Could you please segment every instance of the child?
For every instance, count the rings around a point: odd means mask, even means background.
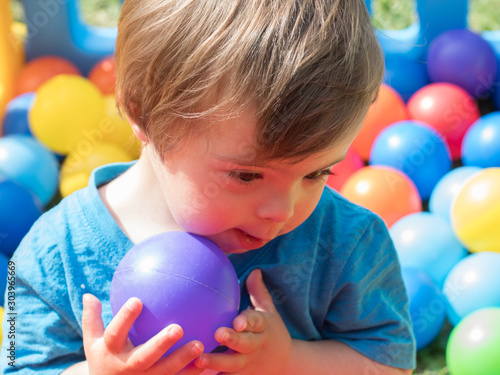
[[[332,165],[341,160],[359,130],[368,107],[375,97],[383,75],[383,59],[363,0],[126,0],[123,5],[116,42],[118,103],[144,147],[137,163],[107,165],[95,171],[88,186],[65,199],[36,223],[13,256],[16,267],[16,321],[15,368],[5,358],[11,343],[4,337],[2,352],[2,371],[6,374],[197,374],[204,373],[267,374],[410,374],[415,364],[415,350],[405,291],[397,258],[387,230],[379,217],[347,201],[324,185]],[[205,236],[223,248],[239,275],[242,289],[241,312],[230,327],[220,327],[214,335],[227,352],[202,353],[202,344],[194,340],[162,359],[163,353],[182,336],[182,328],[174,324],[137,349],[126,338],[143,305],[134,297],[112,318],[109,301],[110,282],[118,263],[133,244],[159,233],[176,229]]]

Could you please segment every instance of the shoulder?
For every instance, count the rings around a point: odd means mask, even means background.
[[[308,236],[309,239],[316,238],[323,243],[328,243],[336,249],[337,254],[342,253],[346,256],[350,255],[348,253],[359,247],[373,246],[377,243],[384,242],[390,238],[387,227],[384,222],[378,215],[367,209],[351,202],[329,187],[326,187],[318,204],[315,210],[309,218],[298,228],[300,235]]]

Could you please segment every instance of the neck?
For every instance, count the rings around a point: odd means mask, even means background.
[[[99,188],[99,194],[104,203],[123,232],[129,237],[132,242],[137,243],[153,235],[170,230],[180,230],[172,217],[164,199],[160,187],[160,182],[155,175],[151,151],[146,147],[143,151],[139,160],[130,169],[111,182]]]

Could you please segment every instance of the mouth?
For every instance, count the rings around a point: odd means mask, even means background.
[[[239,244],[242,249],[251,250],[257,249],[263,246],[271,240],[267,240],[255,237],[239,229],[234,229]]]

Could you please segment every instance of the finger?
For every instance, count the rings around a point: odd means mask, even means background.
[[[251,272],[246,281],[246,285],[250,298],[252,304],[254,308],[258,311],[272,312],[276,311],[272,298],[262,279],[262,273],[260,269],[256,269]]]
[[[138,371],[143,371],[149,368],[161,358],[167,350],[168,351],[183,335],[183,330],[178,324],[173,324],[168,326],[161,331],[142,345],[141,345],[134,349],[129,359],[130,363],[134,363],[134,368]]]
[[[233,352],[229,354],[225,353],[205,353],[198,357],[195,361],[196,366],[203,369],[207,369],[220,372],[229,373],[237,372],[243,369],[248,363],[249,359],[247,355]]]
[[[220,343],[228,348],[240,353],[247,354],[254,352],[261,344],[262,335],[256,334],[252,332],[236,332],[233,330],[225,328],[219,328],[215,333],[215,339]]]
[[[233,320],[233,327],[236,332],[241,332],[245,331],[257,333],[262,333],[265,329],[265,324],[264,317],[262,312],[246,309]]]
[[[119,353],[123,351],[123,349],[127,343],[128,334],[133,324],[142,311],[142,303],[138,298],[134,297],[128,300],[120,309],[116,315],[111,321],[104,332],[104,341],[110,351],[114,353]]]
[[[90,344],[96,340],[102,337],[104,332],[104,328],[101,315],[102,309],[100,301],[94,296],[87,293],[83,295],[82,301],[83,303],[82,322],[82,326],[83,338],[84,344]]]
[[[183,370],[182,374],[185,372],[190,374],[191,372],[198,373],[194,370],[194,366],[190,363],[202,354],[204,349],[202,343],[198,341],[192,341],[177,349],[163,358],[150,368],[147,374],[156,375],[172,375],[177,374]]]

